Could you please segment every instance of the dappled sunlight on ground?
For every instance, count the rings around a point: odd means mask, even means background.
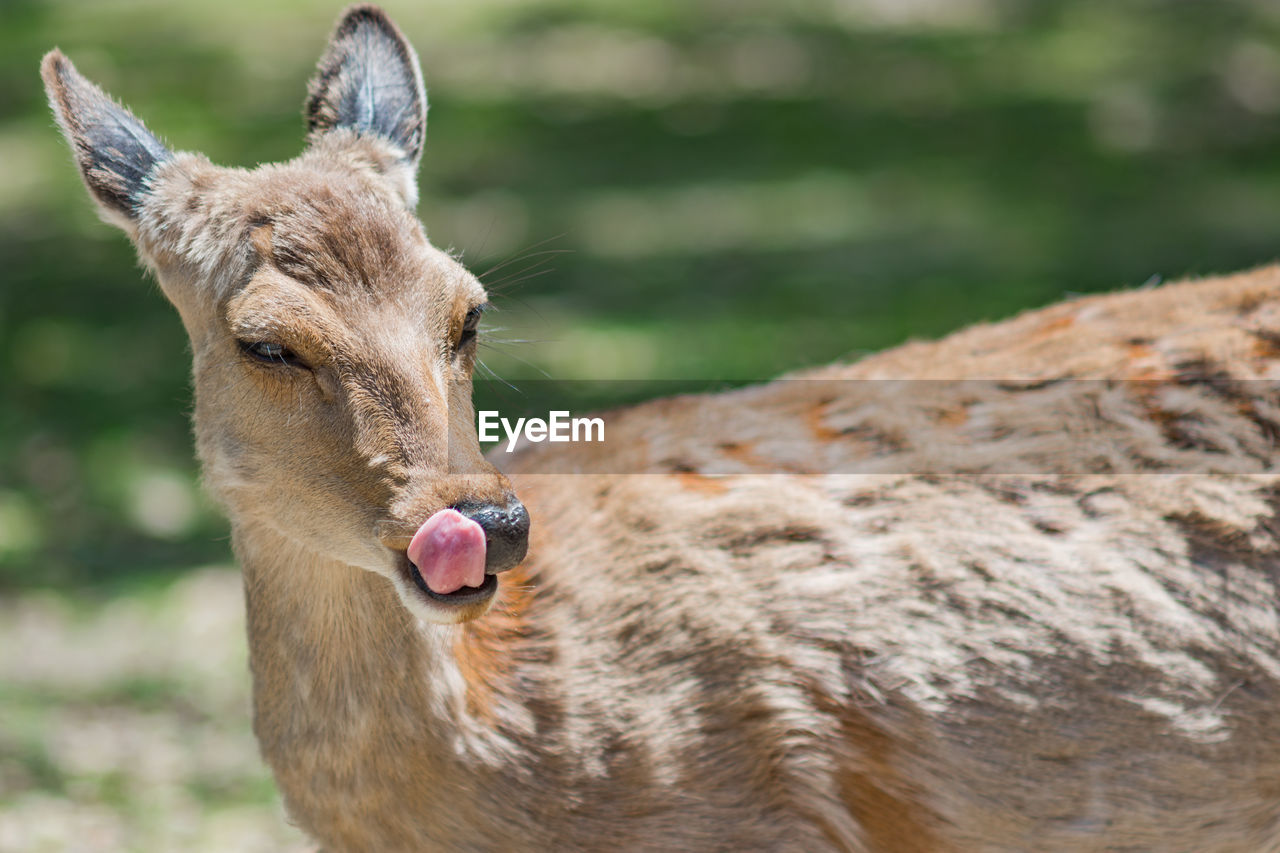
[[[11,597],[0,604],[0,843],[0,851],[266,851],[305,849],[300,833],[288,825],[251,732],[241,583],[234,568],[196,569],[165,588],[94,604],[41,593]]]

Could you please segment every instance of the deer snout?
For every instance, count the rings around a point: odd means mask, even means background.
[[[455,504],[453,508],[479,525],[484,532],[486,547],[486,555],[484,568],[485,574],[496,574],[516,567],[524,558],[527,552],[530,521],[528,513],[523,504],[512,495],[504,506],[478,501],[465,501]]]

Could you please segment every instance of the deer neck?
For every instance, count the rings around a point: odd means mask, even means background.
[[[303,798],[317,798],[317,780],[331,780],[335,788],[344,788],[343,777],[380,780],[393,787],[413,779],[465,780],[469,736],[465,692],[453,655],[457,627],[422,624],[403,607],[390,583],[376,574],[316,555],[270,531],[236,529],[235,542],[244,573],[250,657],[254,688],[254,725],[264,756],[272,766],[295,816],[305,821]]]

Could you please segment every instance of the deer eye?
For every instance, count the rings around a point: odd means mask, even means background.
[[[477,333],[479,323],[482,315],[487,306],[487,303],[472,308],[466,315],[457,346],[457,348],[461,348],[474,339]]]
[[[247,355],[256,360],[274,365],[295,366],[303,366],[301,361],[296,354],[283,345],[267,341],[250,341],[240,340],[239,344],[241,348]]]

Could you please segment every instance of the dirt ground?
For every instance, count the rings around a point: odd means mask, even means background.
[[[0,601],[0,852],[53,851],[300,851],[308,848],[298,830],[289,825],[251,732],[242,596],[239,575],[233,568],[200,569],[160,588],[91,603],[45,593],[30,593]]]

